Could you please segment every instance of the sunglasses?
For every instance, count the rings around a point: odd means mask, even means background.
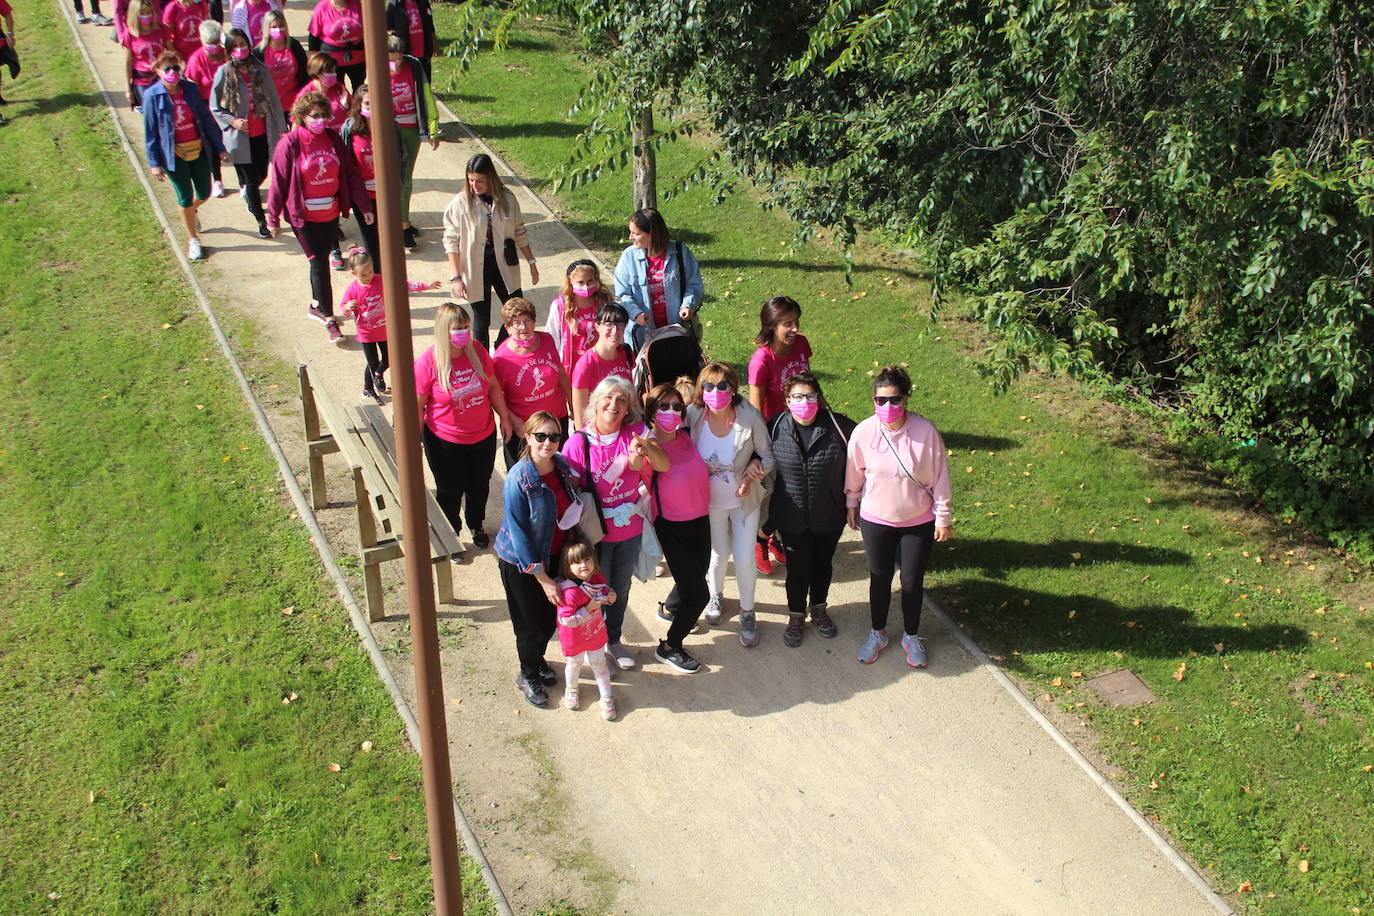
[[[874,396],[873,399],[874,406],[895,405],[900,405],[904,402],[905,398],[900,396]]]
[[[625,328],[627,323],[622,321],[599,321],[599,325],[607,327],[616,327]]]
[[[656,406],[656,411],[667,411],[681,414],[685,412],[685,408],[683,404],[679,403],[661,403]]]
[[[545,443],[551,441],[556,444],[564,439],[562,432],[545,432],[539,431],[531,434],[532,438],[538,443]]]
[[[787,400],[794,403],[817,403],[819,399],[819,393],[814,393],[794,394],[788,396]]]
[[[714,391],[716,390],[728,392],[732,390],[732,385],[727,381],[721,381],[717,382],[703,382],[701,386],[704,391]]]

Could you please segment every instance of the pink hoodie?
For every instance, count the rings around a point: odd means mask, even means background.
[[[945,445],[935,426],[922,416],[907,411],[905,424],[899,430],[889,430],[873,415],[859,423],[849,441],[845,485],[847,507],[859,507],[861,517],[871,522],[896,527],[908,527],[934,520],[938,528],[951,526],[951,489]],[[920,485],[912,481],[908,473],[916,478]]]

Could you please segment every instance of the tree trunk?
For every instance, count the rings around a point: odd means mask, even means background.
[[[636,210],[647,208],[657,209],[656,172],[656,161],[655,154],[649,142],[653,135],[653,112],[652,105],[647,105],[640,110],[638,118],[633,130],[634,150],[635,155],[633,174],[634,185],[633,192],[634,206]]]

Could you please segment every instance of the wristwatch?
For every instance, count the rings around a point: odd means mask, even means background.
[[[461,281],[461,275],[455,275],[450,278],[450,284]]]
[[[533,257],[532,257],[528,259],[527,263],[531,265],[535,265],[537,263],[537,259]]]

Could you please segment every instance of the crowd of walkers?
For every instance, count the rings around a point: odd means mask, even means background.
[[[442,512],[482,550],[493,544],[485,515],[499,447],[506,470],[495,552],[516,642],[517,688],[530,705],[546,706],[558,676],[546,656],[555,634],[565,655],[563,704],[577,709],[581,667],[591,667],[604,718],[616,717],[611,673],[639,664],[623,633],[633,580],[667,572],[674,586],[656,613],[667,626],[654,657],[683,674],[700,670],[686,640],[703,623],[713,628],[725,622],[727,573],[733,560],[734,617],[742,647],[758,646],[757,579],[785,566],[786,647],[801,645],[808,627],[824,639],[839,633],[828,603],[836,549],[846,526],[860,532],[869,571],[869,622],[858,642],[857,660],[872,664],[887,645],[893,578],[899,578],[903,655],[914,669],[928,664],[919,630],[924,577],[934,543],[953,537],[947,452],[933,423],[911,410],[912,381],[903,367],[889,365],[872,378],[872,413],[858,422],[831,409],[817,376],[798,301],[780,294],[764,302],[747,372],[704,356],[699,315],[706,294],[698,261],[655,209],[639,209],[626,222],[630,242],[609,277],[590,259],[563,266],[542,331],[524,285],[539,286],[540,272],[516,195],[505,187],[490,156],[475,155],[443,216],[441,237],[453,300],[436,308],[433,342],[413,365],[424,449]],[[118,0],[115,19],[127,56],[129,102],[143,111],[149,167],[174,187],[192,258],[202,257],[198,211],[207,198],[224,194],[221,163],[232,164],[243,203],[265,239],[289,226],[309,266],[310,298],[304,316],[323,323],[330,341],[341,342],[350,319],[366,360],[361,397],[380,403],[389,365],[374,217],[377,181],[358,0],[320,0],[311,16],[305,48],[288,31],[279,0],[237,0],[225,31],[206,0]],[[438,111],[428,84],[435,37],[428,0],[390,0],[389,87],[396,106],[404,245],[413,250],[421,230],[408,218],[413,169],[423,143],[439,145]],[[664,378],[650,354],[671,345],[691,359]],[[331,273],[347,268],[354,276],[335,307]],[[354,218],[361,244],[342,252],[343,221]],[[444,287],[436,281],[411,284],[411,292]]]

